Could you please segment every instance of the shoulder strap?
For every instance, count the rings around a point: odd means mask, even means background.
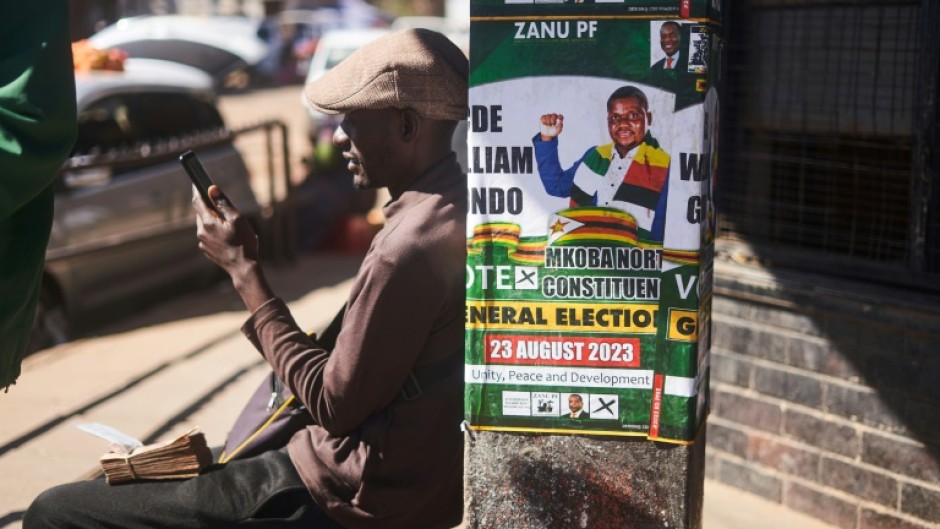
[[[427,391],[432,389],[442,381],[460,369],[464,366],[464,350],[461,349],[433,362],[414,368],[407,378],[399,395],[398,400],[411,401],[420,397]]]

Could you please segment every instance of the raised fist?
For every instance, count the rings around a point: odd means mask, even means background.
[[[540,119],[540,132],[542,141],[549,141],[559,135],[563,129],[564,116],[560,114],[552,114],[543,114]]]

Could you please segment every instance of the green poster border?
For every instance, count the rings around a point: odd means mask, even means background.
[[[628,53],[618,46],[624,46],[623,33],[611,32],[596,41],[520,42],[513,38],[517,22],[550,20],[558,22],[592,19],[615,26],[628,27],[671,18],[662,14],[639,16],[607,15],[605,10],[570,11],[564,12],[558,7],[536,11],[517,9],[490,12],[479,7],[487,2],[476,2],[471,21],[471,87],[515,79],[555,76],[621,78],[628,82],[639,82],[676,93],[676,108],[704,103],[706,92],[700,83],[710,84],[717,75],[711,63],[708,74],[686,77],[684,85],[675,79],[650,77],[648,65],[651,45],[648,31],[629,31]],[[484,415],[484,408],[502,405],[498,402],[486,402],[505,389],[520,391],[561,393],[580,390],[580,386],[518,385],[489,383],[468,384],[465,389],[465,414],[472,429],[495,431],[626,437],[638,437],[675,444],[689,444],[704,421],[699,411],[707,389],[708,372],[698,373],[699,342],[675,342],[666,338],[669,309],[677,308],[690,311],[700,311],[702,303],[711,298],[708,291],[700,301],[696,295],[681,301],[670,293],[661,292],[655,341],[653,365],[644,362],[641,369],[651,370],[657,375],[703,379],[698,381],[699,393],[690,397],[662,395],[658,434],[654,436],[648,431],[607,429],[566,423],[564,428],[545,426],[555,417],[509,416],[512,425],[497,424],[504,416]],[[486,365],[486,350],[474,351],[471,346],[484,340],[487,332],[523,334],[527,331],[488,331],[467,328],[466,362],[472,365]],[[702,281],[703,262],[660,273],[661,285],[666,285],[665,276],[693,272]],[[707,26],[716,34],[721,24],[711,19],[681,19],[686,28],[693,24]],[[529,293],[514,293],[512,301],[554,301],[544,298],[529,298]],[[585,331],[572,333],[542,333],[543,336],[610,335]],[[649,402],[655,389],[623,389],[635,393],[634,398],[650,393]],[[711,255],[703,236],[697,258]],[[495,262],[490,248],[480,260],[490,264]],[[468,292],[468,301],[498,301],[492,297],[471,297]],[[609,65],[604,68],[592,66],[592,62]],[[540,332],[529,333],[537,339]],[[487,391],[494,396],[482,397]],[[632,334],[621,336],[637,338]]]

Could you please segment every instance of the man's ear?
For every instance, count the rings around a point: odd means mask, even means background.
[[[402,110],[400,114],[401,136],[400,136],[403,142],[411,142],[418,136],[421,130],[422,122],[421,116],[414,110],[409,108]]]
[[[647,111],[646,113],[647,117],[647,122],[648,120],[647,126],[651,126],[653,121],[653,116],[651,112]]]

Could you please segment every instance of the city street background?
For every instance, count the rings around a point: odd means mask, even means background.
[[[97,458],[108,449],[106,442],[75,429],[75,422],[104,423],[148,442],[166,439],[197,425],[204,432],[211,447],[223,443],[229,425],[268,368],[238,330],[248,315],[228,282],[223,280],[203,290],[188,292],[91,330],[86,337],[38,353],[26,359],[20,380],[0,400],[0,529],[20,527],[23,512],[35,496],[50,486],[86,477],[97,468]],[[332,252],[302,253],[294,263],[271,263],[265,268],[275,291],[288,302],[299,322],[313,331],[326,324],[343,302],[361,258],[360,252]],[[305,134],[305,112],[300,102],[300,86],[288,86],[224,96],[220,104],[229,126],[235,129],[270,119],[282,120],[288,125],[293,179],[298,184],[305,176],[305,165],[300,161],[310,150]],[[741,491],[708,480],[705,489],[704,529],[735,529],[744,527],[822,529],[828,526]],[[238,143],[254,175],[253,183],[260,195],[268,190],[266,148],[262,134],[240,137]]]

